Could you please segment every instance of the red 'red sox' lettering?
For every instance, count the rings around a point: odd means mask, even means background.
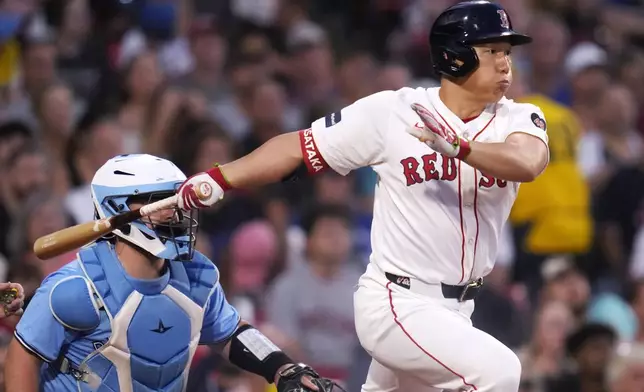
[[[452,181],[456,179],[457,172],[456,159],[450,157],[442,156],[442,168],[443,170],[441,180],[446,181]]]
[[[507,181],[499,179],[497,179],[491,176],[481,173],[481,176],[478,184],[479,188],[489,188],[493,187],[495,183],[496,183],[499,188],[505,188],[507,185]]]
[[[424,182],[417,171],[419,164],[415,157],[409,157],[401,160],[401,164],[403,167],[403,173],[406,179],[407,187],[417,183],[421,183]]]
[[[452,181],[456,180],[458,171],[456,159],[434,152],[422,156],[420,161],[414,157],[408,157],[401,160],[400,162],[403,168],[403,174],[405,177],[407,186],[409,186],[433,180]],[[481,173],[478,182],[478,188],[491,188],[496,184],[499,188],[503,188],[507,186],[507,181],[498,179]]]
[[[316,174],[326,170],[329,166],[320,153],[315,142],[311,129],[299,131],[301,150],[304,162],[307,167],[309,174]]]
[[[436,151],[433,154],[422,155],[423,167],[425,174],[425,181],[435,180],[439,180],[439,174],[436,169],[435,166],[437,155]]]

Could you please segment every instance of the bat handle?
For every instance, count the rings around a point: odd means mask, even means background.
[[[144,206],[139,209],[140,215],[143,216],[147,216],[158,211],[169,209],[176,207],[179,199],[179,195],[174,195],[167,198]],[[202,182],[195,187],[195,192],[197,196],[200,200],[204,200],[208,199],[211,195],[213,190],[211,185],[206,182]]]

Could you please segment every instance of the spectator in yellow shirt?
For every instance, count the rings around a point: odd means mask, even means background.
[[[0,8],[0,105],[8,103],[11,98],[12,90],[11,92],[12,85],[17,78],[19,66],[19,46],[16,37],[23,19],[21,15],[5,11]]]
[[[540,107],[545,115],[549,137],[550,159],[547,169],[534,182],[522,184],[510,215],[516,249],[515,278],[526,283],[531,292],[535,291],[541,283],[539,270],[543,261],[550,256],[560,254],[582,256],[590,250],[593,228],[590,207],[590,198],[589,189],[577,164],[577,145],[582,132],[580,124],[576,116],[571,110],[540,94],[533,94],[522,81],[520,75],[515,74],[512,93],[510,97],[518,101],[531,103]]]
[[[0,86],[4,87],[10,85],[15,78],[16,77],[19,63],[19,46],[15,39],[10,40],[3,43],[0,41]]]

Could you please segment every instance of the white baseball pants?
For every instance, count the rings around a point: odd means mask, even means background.
[[[361,278],[354,296],[356,330],[362,346],[373,358],[366,381],[361,392],[436,392],[440,391],[517,392],[519,388],[521,369],[520,361],[513,351],[488,334],[473,327],[470,318],[474,308],[474,301],[459,302],[455,299],[444,299],[439,285],[424,285],[422,292],[408,290],[388,281],[383,272],[371,263]],[[419,287],[421,283],[412,279],[411,286]]]

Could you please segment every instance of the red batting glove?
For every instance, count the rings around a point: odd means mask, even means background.
[[[410,106],[422,120],[424,127],[414,126],[408,129],[409,133],[428,145],[434,150],[447,156],[461,159],[465,159],[471,151],[469,141],[457,135],[454,130],[438,121],[435,115],[422,105],[415,103]]]
[[[223,176],[218,166],[207,171],[196,174],[188,178],[180,187],[177,193],[179,197],[178,200],[178,207],[184,211],[188,211],[201,208],[210,207],[223,198],[225,190],[232,189]],[[202,182],[208,184],[212,189],[209,197],[205,199],[200,199],[197,193],[197,187],[202,186]]]

